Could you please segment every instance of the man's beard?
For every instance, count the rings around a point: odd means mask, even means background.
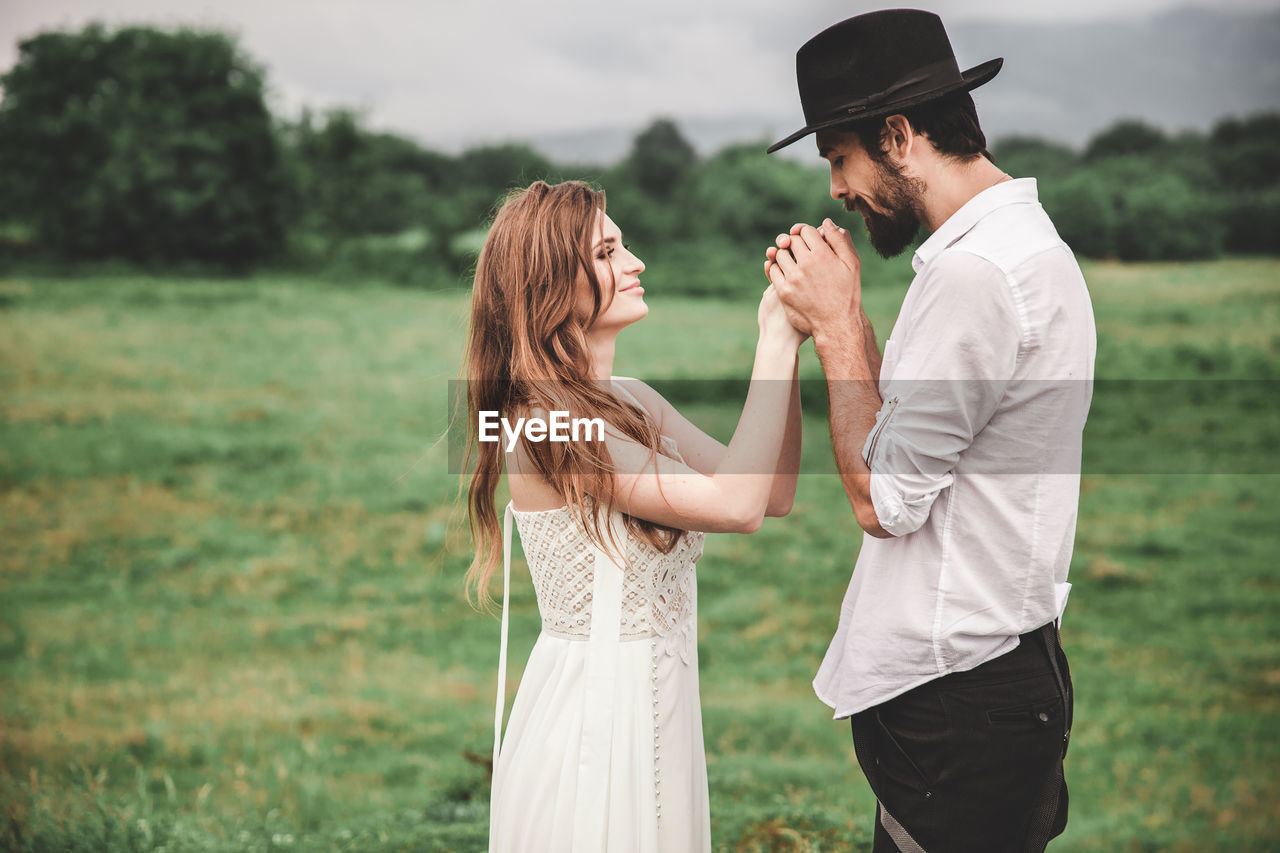
[[[920,214],[925,187],[923,180],[906,176],[900,169],[887,162],[875,162],[879,185],[872,189],[872,201],[889,213],[883,214],[873,211],[861,196],[845,201],[845,208],[850,211],[857,210],[862,213],[872,247],[885,259],[897,256],[913,241],[920,227]]]

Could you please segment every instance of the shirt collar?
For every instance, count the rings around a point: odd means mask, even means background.
[[[998,183],[976,194],[947,219],[915,252],[912,259],[913,270],[917,273],[944,249],[952,245],[966,234],[984,217],[995,210],[1008,205],[1038,202],[1036,178],[1021,178]]]

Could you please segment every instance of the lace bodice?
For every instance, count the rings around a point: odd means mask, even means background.
[[[621,639],[663,638],[666,653],[677,654],[687,662],[696,639],[695,598],[695,564],[702,553],[705,533],[687,530],[671,553],[665,555],[646,542],[627,532],[616,509],[614,520],[620,543],[625,545],[620,633]],[[592,597],[598,551],[576,513],[567,507],[540,511],[513,510],[537,597],[544,632],[567,639],[584,640],[590,638]],[[663,435],[664,449],[678,458],[674,442]],[[611,563],[605,570],[620,570]]]

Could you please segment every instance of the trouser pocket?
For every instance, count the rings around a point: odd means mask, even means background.
[[[889,776],[907,787],[913,787],[926,799],[932,798],[931,781],[899,737],[895,735],[885,723],[880,710],[876,710],[874,714],[880,746],[877,751],[877,759],[880,763],[882,774]]]
[[[1023,853],[1027,833],[1049,781],[1061,772],[1064,703],[1051,672],[1004,683],[968,686],[939,693],[950,722],[949,759],[945,780],[936,787],[955,809],[949,829],[965,842],[949,849],[987,853]]]
[[[989,709],[986,713],[988,724],[994,726],[1028,726],[1034,729],[1049,727],[1056,729],[1062,729],[1062,716],[1064,712],[1064,704],[1061,697],[1053,697],[1048,699],[1021,703],[1009,706]]]
[[[906,693],[867,712],[874,721],[877,761],[888,799],[906,795],[914,799],[931,800],[935,795],[935,785],[940,755],[945,752],[947,725],[945,710],[936,694],[926,687]]]

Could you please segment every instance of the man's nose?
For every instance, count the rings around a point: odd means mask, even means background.
[[[833,199],[839,200],[845,197],[848,191],[844,182],[833,171],[830,183],[830,194]]]

